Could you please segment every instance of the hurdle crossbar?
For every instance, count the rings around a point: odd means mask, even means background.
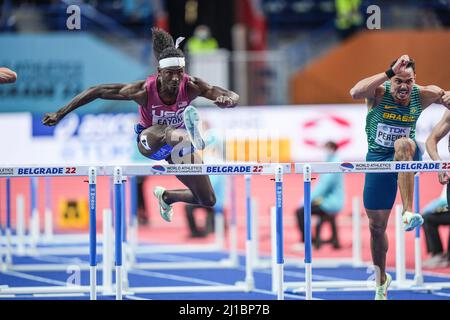
[[[115,235],[116,297],[117,301],[123,298],[124,289],[131,292],[178,292],[182,291],[191,292],[233,292],[240,291],[247,292],[253,290],[253,269],[247,268],[245,280],[234,285],[214,286],[198,286],[165,288],[123,288],[122,275],[123,277],[122,254],[122,197],[118,196],[123,192],[122,183],[122,177],[129,176],[174,175],[275,175],[277,181],[281,181],[283,173],[291,173],[291,164],[263,163],[235,163],[231,164],[219,164],[211,165],[207,164],[195,165],[134,165],[112,166],[61,166],[57,165],[51,166],[10,166],[1,168],[5,177],[29,177],[52,176],[88,176],[90,184],[89,194],[90,204],[90,218],[95,220],[96,210],[96,193],[93,187],[96,176],[114,176],[114,182],[116,195],[115,202],[116,226]],[[42,294],[49,293],[70,293],[89,292],[91,299],[96,299],[98,287],[96,281],[97,264],[95,256],[96,248],[95,221],[90,221],[90,285],[80,288],[59,286],[35,288],[0,288],[0,294],[29,293],[33,294],[38,293]],[[278,200],[279,205],[277,209],[277,217],[281,218],[282,211],[281,200]],[[247,250],[246,263],[252,260],[252,250]],[[277,199],[281,197],[281,184],[277,189]],[[280,274],[279,278],[282,282],[282,263],[279,268]],[[251,225],[251,214],[249,214],[247,223]],[[278,258],[278,263],[282,261],[282,256]],[[279,231],[282,235],[282,230],[280,226]],[[247,229],[251,231],[251,226]]]
[[[312,260],[310,255],[312,246],[311,237],[307,236],[307,232],[310,232],[310,224],[311,214],[310,210],[306,210],[311,205],[310,192],[311,174],[316,173],[320,174],[335,173],[347,174],[350,173],[390,173],[413,172],[431,172],[450,171],[450,163],[443,161],[425,161],[421,162],[411,161],[388,161],[384,162],[329,162],[307,163],[296,163],[294,172],[298,174],[303,174],[305,187],[304,197],[305,209],[305,250],[307,254],[305,261],[306,282],[302,283],[291,283],[287,286],[283,284],[284,288],[288,290],[291,285],[300,285],[296,292],[305,292],[306,299],[312,299],[312,289],[320,288],[324,289],[339,288],[345,289],[350,287],[360,290],[373,290],[366,281],[331,281],[323,282],[321,281],[313,283],[311,265]],[[450,283],[426,284],[418,285],[418,281],[392,281],[391,288],[424,290],[431,288],[450,288]],[[415,258],[416,263],[421,258]]]

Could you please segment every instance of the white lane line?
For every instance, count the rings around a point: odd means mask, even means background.
[[[66,282],[58,281],[59,280],[54,280],[38,276],[22,273],[23,272],[11,271],[10,270],[3,273],[5,274],[21,278],[30,280],[35,281],[61,286],[61,285],[66,286]]]
[[[434,292],[432,290],[431,294],[435,295],[440,296],[450,297],[450,293]]]
[[[126,295],[125,298],[131,300],[152,300],[154,299],[145,298],[137,296],[131,295]]]

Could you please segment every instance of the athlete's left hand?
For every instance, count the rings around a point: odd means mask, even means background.
[[[217,97],[215,101],[214,102],[218,107],[225,108],[234,107],[235,105],[235,103],[233,99],[227,96],[222,95],[222,96]]]
[[[438,174],[439,182],[444,185],[449,183],[449,177],[447,173],[448,172],[439,172]]]
[[[442,96],[441,99],[442,103],[446,108],[450,109],[450,91],[446,91]]]

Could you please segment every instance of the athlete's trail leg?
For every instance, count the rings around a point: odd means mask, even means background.
[[[388,240],[386,232],[386,228],[389,220],[390,210],[372,210],[366,209],[366,212],[369,219],[370,234],[371,236],[370,240],[372,259],[375,267],[376,277],[376,282],[377,286],[385,283],[386,279],[386,275],[385,271],[386,267],[386,257],[388,249]]]
[[[413,213],[413,203],[414,181],[414,172],[399,172],[398,175],[398,184],[403,204],[403,212],[408,211]],[[412,161],[416,150],[416,146],[414,141],[408,138],[401,138],[396,140],[394,146],[395,151],[394,160],[397,161]]]

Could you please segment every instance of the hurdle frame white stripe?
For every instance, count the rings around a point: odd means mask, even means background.
[[[311,165],[311,173],[340,173],[344,174],[351,173],[381,172],[385,173],[392,172],[429,172],[450,171],[450,163],[443,161],[421,161],[420,165],[416,162],[403,161],[399,162],[392,161],[390,162],[353,162],[349,163],[325,162],[313,163],[309,164],[305,163],[295,163],[295,173],[303,173],[303,168],[307,165]],[[329,289],[350,288],[357,291],[373,291],[374,287],[368,285],[368,281],[360,281],[345,280],[341,281],[320,281],[310,283],[314,289]],[[391,284],[391,289],[398,290],[437,290],[445,288],[450,288],[450,282],[429,283],[425,283],[421,286],[415,286],[415,282],[411,280],[407,280],[400,282],[395,280]],[[305,292],[305,283],[299,282],[292,282],[284,285],[285,289],[293,288],[296,284],[297,288],[294,292]]]
[[[11,183],[10,178],[6,178],[6,224],[5,229],[6,245],[6,249],[5,262],[6,268],[9,268],[12,264],[12,253],[11,232],[12,234],[11,225]]]
[[[418,226],[415,231],[414,243],[415,253],[415,272],[414,281],[416,286],[422,286],[424,283],[422,268],[422,261],[421,238],[421,226]],[[419,213],[421,212],[420,207],[420,172],[417,172],[414,177],[414,212]]]
[[[229,258],[233,266],[239,266],[239,261],[237,249],[237,241],[238,243],[237,236],[238,231],[237,228],[237,213],[236,186],[235,175],[229,177],[231,189],[230,187],[230,199],[231,201],[230,216],[229,220],[230,224],[230,236],[229,240],[230,246],[230,254]]]
[[[360,214],[360,210],[358,212],[360,199],[355,196],[354,201],[358,203],[358,206],[352,207],[352,239],[358,237],[358,241],[352,243],[352,257],[326,258],[316,258],[314,261],[314,266],[321,268],[334,268],[342,266],[346,266],[361,267],[370,265],[362,260],[362,242],[360,241],[361,217],[356,215]],[[300,258],[285,258],[285,266],[305,267],[304,261]],[[271,224],[275,224],[275,220],[271,219]],[[284,284],[289,286],[289,281]],[[294,282],[295,285],[298,282]]]
[[[97,190],[96,192],[97,185],[97,181],[96,168],[92,166],[89,170],[88,182],[89,184],[89,229],[90,239],[89,243],[90,265],[90,300],[97,300],[97,267],[96,254],[97,250],[96,223],[96,216]]]
[[[123,294],[122,261],[122,217],[121,219],[122,213],[122,197],[121,193],[123,192],[122,183],[123,185],[123,171],[121,167],[118,166],[114,168],[114,174],[113,178],[114,186],[114,210],[115,218],[114,222],[115,236],[115,270],[116,280],[115,284],[116,288],[116,300],[122,300]]]
[[[352,259],[353,257],[352,265],[355,267],[359,267],[363,265],[362,252],[361,229],[361,219],[360,202],[360,198],[356,196],[352,198]]]
[[[201,166],[201,172],[212,175],[217,174],[226,174],[237,175],[248,174],[252,175],[273,174],[277,164],[254,164],[244,163],[246,164],[220,165],[203,165],[179,166],[167,165],[164,174],[169,175],[180,174],[184,175],[195,174],[199,174],[199,168],[195,168]],[[75,167],[71,167],[71,172],[69,175],[62,165],[58,167],[27,167],[26,170],[21,167],[14,167],[12,176],[43,176],[47,175],[58,176],[86,176],[88,172],[89,167],[85,166]],[[40,293],[57,292],[62,293],[90,292],[91,287],[76,288],[48,288],[48,290],[38,290],[34,287],[32,288],[7,288],[8,290],[1,290],[0,293],[8,294],[12,292],[26,292],[36,293],[37,290]],[[240,286],[238,282],[237,284],[218,288],[216,287],[212,288],[209,286],[204,287],[200,286],[195,288],[195,292],[199,292],[228,291],[232,292],[241,291],[249,291],[246,285]],[[127,174],[130,175],[154,175],[160,173],[149,172],[149,166],[133,166]],[[116,268],[116,299],[122,299],[121,276],[121,267],[119,262]],[[114,170],[121,167],[98,167],[97,175],[104,175],[115,174]],[[278,166],[286,166],[286,173],[290,173],[290,164],[278,164]],[[179,287],[173,287],[174,292],[179,292]],[[154,288],[147,288],[148,291],[154,292]],[[121,241],[120,234],[116,239],[116,241]],[[146,288],[138,288],[142,293]],[[115,251],[120,255],[120,249]],[[234,169],[234,173],[229,171]],[[116,232],[121,231],[116,228]],[[123,175],[123,170],[120,175]]]
[[[221,239],[218,239],[219,235],[216,234],[216,242],[209,244],[191,245],[187,247],[184,245],[171,244],[165,245],[150,245],[146,247],[140,246],[134,249],[133,254],[170,252],[173,253],[180,252],[184,253],[189,252],[215,252],[225,250],[225,237],[224,233],[225,227],[225,223],[223,215],[220,218],[216,212],[215,220],[217,216],[218,222],[214,225],[223,228]],[[229,257],[221,260],[219,264],[214,261],[195,262],[190,266],[197,268],[210,268],[237,267],[239,262],[237,258],[237,226],[231,222],[228,230],[230,242]],[[183,269],[188,267],[188,265],[182,266],[178,266],[178,263],[162,262],[164,263],[138,263],[134,262],[132,266],[133,268],[145,270],[146,269]],[[234,183],[230,183],[231,188],[229,189],[233,191]],[[234,176],[230,176],[232,179]],[[236,233],[235,237],[233,233]]]
[[[22,257],[25,253],[25,202],[24,195],[19,193],[16,197],[16,230],[17,234],[16,238],[17,250],[17,254]]]
[[[246,274],[245,281],[248,292],[254,289],[253,263],[254,261],[254,236],[252,233],[253,229],[252,224],[253,220],[252,215],[253,217],[251,198],[251,179],[249,175],[244,176],[245,181],[246,207],[246,227],[247,231],[246,242],[246,263],[245,261],[246,269]]]
[[[103,294],[105,295],[113,293],[112,278],[112,274],[113,268],[112,264],[113,260],[112,247],[113,242],[112,235],[112,209],[103,209],[103,241],[102,252],[103,256],[102,271],[103,277],[102,275]]]
[[[229,257],[216,261],[207,260],[203,261],[188,262],[184,262],[181,264],[178,262],[135,262],[130,265],[130,268],[141,270],[162,270],[166,269],[170,270],[193,269],[213,269],[234,268],[239,265],[237,249],[237,237],[230,236],[230,242],[231,240]],[[217,243],[205,245],[198,245],[194,248],[190,248],[192,252],[199,252],[202,248],[201,252],[216,252],[223,249],[225,239],[222,234],[222,246]],[[151,253],[164,252],[166,253],[171,252],[189,252],[184,245],[166,245],[167,250],[151,250]],[[234,231],[237,236],[237,230],[236,219],[231,221],[229,231],[232,235],[234,229]],[[236,197],[230,196],[232,206],[235,206]],[[234,183],[231,183],[231,188],[235,188]],[[137,248],[135,253],[142,253]],[[222,228],[224,230],[224,222],[221,222]],[[177,246],[181,250],[176,250]],[[147,249],[144,253],[148,253]],[[199,248],[196,251],[195,248]]]
[[[51,184],[51,178],[49,177],[45,177],[44,181],[45,187],[44,185],[45,195],[45,201],[44,222],[44,235],[45,235],[44,239],[46,242],[50,242],[52,240],[53,236],[53,213],[51,207],[52,209]]]
[[[246,260],[246,276],[244,281],[238,281],[233,285],[217,286],[213,285],[207,286],[191,286],[161,287],[132,287],[128,288],[128,292],[137,293],[147,293],[170,292],[243,292],[248,292],[254,289],[254,284],[252,268],[248,266],[249,262],[251,265],[251,258],[252,256],[251,249],[246,251],[247,255]],[[250,224],[247,229],[247,231],[251,230],[251,211],[249,206],[247,206],[248,213],[249,215],[246,222]],[[268,170],[264,171],[262,169],[257,173],[264,174],[269,174]],[[116,290],[117,288],[117,281],[121,281],[121,278],[116,278]],[[274,170],[278,168],[276,166],[275,168],[271,163],[270,168],[274,167]],[[280,164],[278,167],[282,169],[283,168]],[[290,172],[290,165],[288,171],[286,172]],[[275,175],[275,171],[271,173]],[[233,201],[235,207],[235,201]]]
[[[284,274],[283,239],[283,175],[283,166],[277,166],[275,170],[275,186],[276,198],[275,202],[276,214],[276,246],[277,256],[276,260],[277,296],[277,300],[284,300],[284,290],[283,286],[284,278]]]
[[[38,198],[39,182],[38,177],[31,177],[30,182],[30,188],[31,208],[30,231],[30,253],[34,252],[38,243],[40,239],[40,221],[38,205]]]
[[[276,245],[276,208],[277,207],[273,206],[270,209],[270,216],[271,222],[270,226],[271,230],[270,234],[271,242],[271,273],[272,283],[271,288],[273,293],[277,293],[278,288],[278,284],[276,276],[277,275],[276,266],[277,268],[276,253],[277,248]]]
[[[405,270],[406,266],[405,251],[405,232],[403,226],[402,217],[402,213],[403,207],[398,203],[395,207],[395,230],[396,238],[395,236],[396,248],[396,258],[395,262],[396,268],[396,281],[399,286],[403,285],[406,280],[406,275]]]

